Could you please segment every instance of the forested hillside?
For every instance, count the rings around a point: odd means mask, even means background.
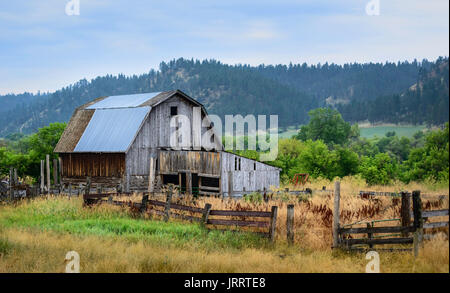
[[[398,98],[397,94],[406,93],[405,102],[411,94],[414,99],[398,108],[401,113],[397,117],[396,122],[404,122],[440,124],[448,119],[448,58],[432,62],[425,61],[419,62],[354,64],[338,65],[331,64],[317,65],[262,66],[255,67],[244,65],[227,65],[215,60],[206,60],[202,61],[181,59],[161,63],[159,70],[152,70],[147,74],[128,76],[123,75],[98,77],[90,81],[84,79],[53,93],[38,95],[31,94],[0,96],[0,101],[6,105],[0,112],[0,137],[16,132],[31,133],[50,123],[68,121],[75,108],[88,101],[101,96],[181,89],[205,105],[210,114],[278,114],[280,126],[304,124],[308,121],[307,111],[319,107],[327,106],[338,107],[347,120],[365,120],[375,116],[377,120],[390,121],[392,116],[380,110],[384,115],[375,114],[366,108],[379,104],[380,99],[386,105]],[[439,110],[437,114],[428,108],[422,108],[425,104]],[[419,85],[415,95],[413,90],[407,90],[415,84]],[[441,109],[441,105],[447,105],[447,113]],[[446,96],[444,92],[445,84],[447,89]],[[443,76],[444,83],[439,82]]]
[[[448,59],[438,59],[434,65],[429,69],[421,68],[419,75],[418,82],[402,93],[391,95],[386,95],[380,96],[373,100],[360,100],[356,99],[347,104],[341,104],[337,106],[346,121],[357,121],[368,120],[371,122],[410,123],[412,124],[425,123],[433,125],[444,123],[449,120],[449,63]]]

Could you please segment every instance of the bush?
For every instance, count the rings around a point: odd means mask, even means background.
[[[262,203],[263,199],[263,195],[261,193],[257,192],[254,192],[250,194],[245,194],[243,197],[244,200],[248,202],[255,203]]]

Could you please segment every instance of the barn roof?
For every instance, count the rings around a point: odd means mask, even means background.
[[[126,152],[129,146],[132,142],[141,125],[144,121],[150,111],[151,107],[145,106],[147,107],[124,108],[116,108],[96,109],[89,123],[85,129],[73,152]]]
[[[179,90],[172,90],[172,91],[113,96],[101,97],[85,104],[76,109],[53,152],[61,153],[74,152],[126,152],[133,141],[145,119],[153,107],[178,94],[189,100],[193,103],[203,108],[202,105]]]
[[[152,99],[156,96],[160,94],[160,92],[153,93],[148,93],[140,94],[126,95],[110,96],[95,103],[85,108],[87,109],[106,109],[123,108],[138,107],[147,101]]]

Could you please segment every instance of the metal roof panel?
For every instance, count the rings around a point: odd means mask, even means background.
[[[87,107],[86,109],[105,109],[122,108],[137,107],[150,99],[151,99],[160,94],[160,92],[154,92],[152,93],[134,94],[128,95],[124,95],[110,96],[102,100]]]
[[[132,142],[141,125],[151,109],[151,107],[139,107],[135,108],[96,109],[90,121],[75,148],[73,152],[126,152],[129,146]]]

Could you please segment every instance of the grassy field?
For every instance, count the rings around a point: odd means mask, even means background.
[[[392,125],[383,125],[377,126],[361,125],[360,127],[361,137],[368,138],[372,138],[376,136],[379,137],[383,137],[388,132],[394,131],[400,137],[404,136],[410,138],[418,131],[422,131],[427,128],[424,126],[404,125],[406,126]],[[297,134],[300,127],[290,126],[280,133],[279,134],[279,138],[291,138],[292,136]]]
[[[422,131],[427,128],[424,126],[372,126],[370,127],[360,127],[361,137],[370,138],[377,136],[377,137],[381,137],[385,136],[386,133],[389,132],[395,131],[396,135],[400,137],[406,137],[410,138],[418,131]]]
[[[0,272],[63,272],[65,268],[65,254],[73,249],[81,255],[81,272],[359,272],[364,273],[367,262],[364,254],[331,250],[331,225],[329,213],[332,207],[332,199],[329,194],[317,192],[310,198],[303,200],[284,194],[274,198],[268,203],[250,202],[212,198],[203,198],[193,203],[189,198],[177,199],[181,203],[188,201],[193,205],[202,206],[207,202],[211,203],[214,209],[251,210],[270,210],[271,205],[279,206],[276,240],[274,244],[256,234],[245,232],[224,232],[206,229],[200,225],[173,220],[166,223],[156,216],[143,218],[134,214],[126,208],[104,205],[89,208],[83,207],[81,198],[68,199],[64,197],[42,198],[11,205],[0,206]],[[417,259],[410,252],[380,252],[381,272],[449,272],[449,245],[446,237],[440,236],[432,241],[426,242]],[[382,198],[378,201],[363,200],[355,196],[357,191],[366,187],[359,179],[347,178],[342,181],[342,207],[341,222],[344,224],[365,218],[368,213],[373,213],[372,219],[398,217],[399,206],[389,198]],[[425,204],[429,201],[434,201],[434,195],[443,194],[447,196],[439,207],[448,207],[448,186],[438,188],[413,184],[406,186],[376,187],[370,188],[376,190],[419,189],[426,194],[423,199]],[[295,244],[289,247],[286,242],[286,206],[289,202],[295,204]],[[332,181],[316,181],[308,186],[317,191],[322,185],[331,190]],[[140,200],[140,195],[135,195],[127,200]]]

